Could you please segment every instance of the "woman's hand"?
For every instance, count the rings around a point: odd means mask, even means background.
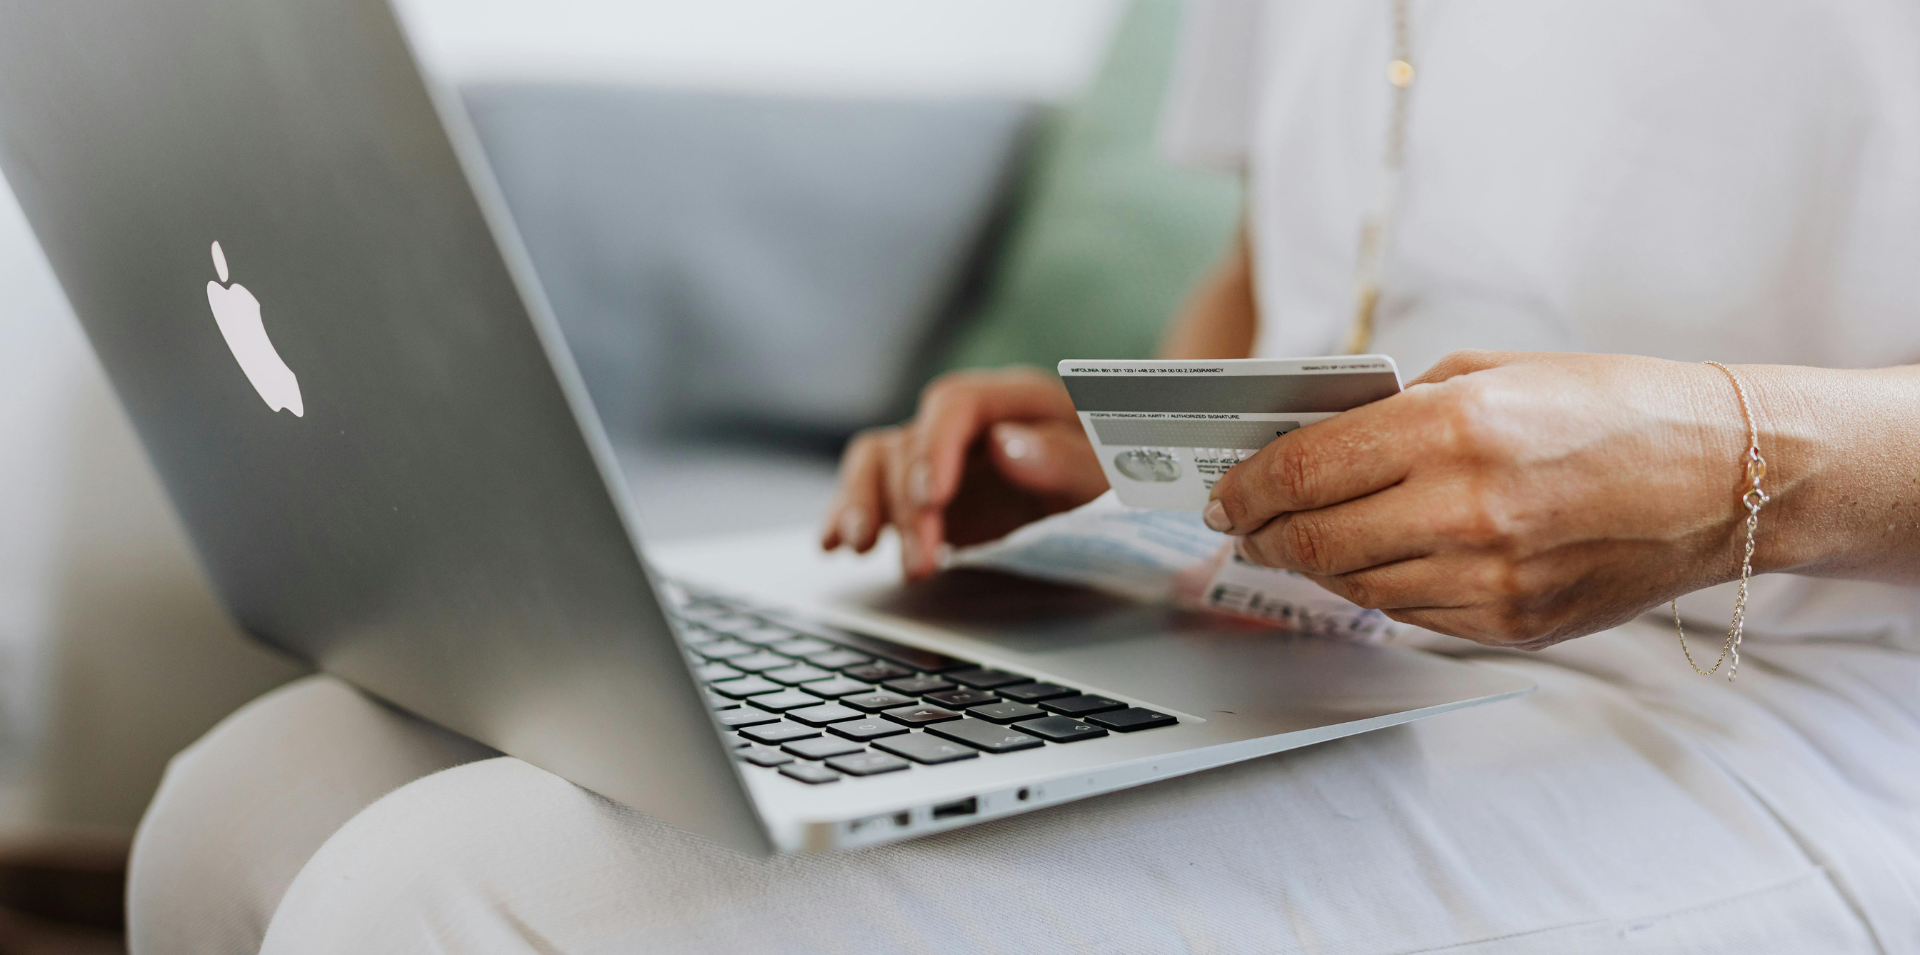
[[[1462,352],[1447,357],[1400,394],[1285,435],[1220,478],[1205,516],[1210,526],[1241,537],[1240,550],[1250,561],[1307,573],[1330,591],[1400,621],[1486,643],[1537,648],[1616,625],[1671,597],[1738,576],[1746,429],[1731,382],[1712,366],[1624,356]],[[1795,478],[1776,467],[1767,477],[1768,490],[1778,496]]]
[[[951,373],[935,381],[923,392],[916,416],[902,425],[864,432],[851,442],[842,459],[839,492],[821,535],[824,550],[847,546],[862,554],[874,546],[883,527],[893,525],[902,537],[902,568],[909,579],[924,578],[938,569],[941,547],[991,541],[1032,520],[1086,503],[1107,489],[1107,483],[1063,385],[1057,379],[1031,368]]]

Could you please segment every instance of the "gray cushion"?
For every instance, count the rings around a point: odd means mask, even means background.
[[[652,89],[500,85],[468,88],[464,98],[521,232],[603,417],[616,434],[710,427],[717,422],[841,434],[887,415],[917,382],[920,361],[1016,172],[1033,108],[1011,100],[831,100]]]

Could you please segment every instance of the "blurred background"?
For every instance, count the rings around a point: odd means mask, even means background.
[[[837,450],[856,429],[902,418],[929,377],[957,367],[1148,356],[1178,301],[1227,245],[1239,214],[1235,179],[1170,167],[1155,150],[1157,117],[1178,38],[1179,0],[702,0],[405,0],[400,5],[430,77],[459,89],[626,469],[650,541],[817,521],[830,494]],[[305,670],[243,640],[211,597],[183,535],[10,193],[0,188],[0,952],[117,952],[122,872],[129,838],[170,757],[235,708]]]

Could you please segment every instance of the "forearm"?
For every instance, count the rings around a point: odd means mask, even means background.
[[[1788,366],[1736,366],[1750,390],[1760,431],[1760,449],[1770,464],[1764,483],[1772,499],[1762,512],[1755,559],[1756,569],[1920,585],[1920,365],[1872,370],[1838,370]]]
[[[1211,359],[1248,357],[1252,352],[1257,324],[1250,256],[1246,234],[1243,228],[1228,255],[1197,287],[1171,325],[1159,351],[1162,359]]]

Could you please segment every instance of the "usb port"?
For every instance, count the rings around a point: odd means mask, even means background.
[[[978,801],[976,797],[970,797],[966,799],[935,806],[932,810],[932,818],[936,820],[976,814],[978,810]]]

